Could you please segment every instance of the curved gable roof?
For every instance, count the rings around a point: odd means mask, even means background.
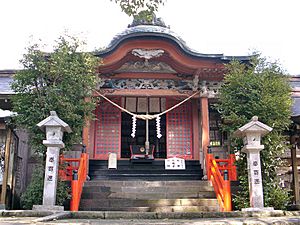
[[[163,39],[175,43],[181,50],[183,52],[187,55],[193,57],[205,59],[218,59],[226,62],[235,59],[242,61],[249,61],[252,56],[226,56],[223,54],[204,54],[196,51],[187,46],[186,42],[177,34],[171,30],[167,27],[159,19],[159,22],[155,21],[149,24],[146,24],[142,22],[139,23],[135,22],[122,32],[116,35],[112,40],[106,49],[95,53],[96,56],[105,57],[113,52],[123,43],[130,40],[143,39]]]

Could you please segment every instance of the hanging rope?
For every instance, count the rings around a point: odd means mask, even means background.
[[[153,115],[139,114],[135,114],[120,106],[103,95],[97,91],[95,91],[97,94],[106,100],[110,103],[118,108],[122,111],[128,113],[130,115],[139,119],[147,120],[151,120],[161,116],[162,115],[167,113],[181,105],[196,95],[200,93],[200,91],[198,91],[193,94],[187,98],[177,104],[166,110],[158,114]]]

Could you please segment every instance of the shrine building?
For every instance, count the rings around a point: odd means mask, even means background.
[[[175,33],[170,30],[161,19],[154,19],[151,23],[135,20],[121,33],[115,36],[107,48],[93,54],[99,58],[97,85],[93,95],[97,102],[94,119],[89,121],[83,131],[83,148],[79,159],[74,157],[74,152],[68,152],[60,156],[60,163],[64,166],[58,171],[61,179],[71,181],[72,197],[70,205],[70,211],[86,210],[105,211],[168,212],[232,211],[231,201],[232,185],[237,179],[235,163],[235,155],[230,152],[226,135],[220,130],[221,118],[213,106],[217,101],[217,95],[226,73],[225,65],[234,59],[246,64],[250,62],[251,56],[226,56],[222,54],[203,54],[193,50]],[[17,71],[0,71],[0,105],[2,109],[11,109],[10,96],[14,94],[8,86],[13,79],[13,74]],[[299,75],[290,78],[293,93],[294,103],[292,118],[295,124],[294,135],[299,137]],[[17,177],[18,172],[29,173],[25,166],[30,163],[29,156],[19,149],[17,163],[24,159],[24,168],[17,165],[16,175],[10,177]],[[17,190],[12,189],[12,193],[25,191],[23,183]],[[3,192],[1,202],[10,197]],[[26,139],[19,135],[21,142]],[[6,126],[2,125],[3,134]],[[6,141],[3,137],[2,147]],[[12,152],[6,147],[6,152]],[[294,172],[297,178],[297,168]]]
[[[83,139],[89,159],[88,174],[90,181],[80,181],[83,187],[81,199],[76,204],[72,200],[71,210],[100,210],[174,212],[199,211],[232,211],[231,201],[230,182],[237,180],[234,154],[230,154],[227,144],[227,138],[220,130],[220,116],[213,107],[226,70],[224,65],[235,59],[248,64],[251,56],[226,56],[222,54],[201,54],[189,48],[183,40],[166,26],[161,19],[155,19],[150,23],[136,20],[121,33],[115,36],[107,48],[94,54],[99,58],[97,86],[93,96],[98,99],[94,119],[89,121],[83,132]],[[81,157],[86,158],[85,152]],[[76,192],[81,193],[80,187]]]
[[[95,53],[99,58],[103,59],[103,64],[99,66],[99,80],[95,94],[99,99],[95,114],[97,119],[89,122],[89,127],[84,130],[84,141],[87,146],[90,159],[101,160],[107,160],[110,153],[117,153],[117,160],[129,160],[132,155],[132,147],[138,146],[143,150],[150,150],[154,160],[163,160],[167,158],[174,157],[198,161],[203,167],[208,145],[213,146],[213,152],[220,157],[228,157],[228,150],[225,146],[226,138],[219,130],[220,118],[217,112],[213,109],[212,105],[216,100],[216,95],[224,77],[225,70],[224,65],[234,59],[247,63],[251,58],[247,56],[225,56],[221,54],[201,54],[189,48],[183,40],[175,33],[170,30],[160,19],[156,19],[152,24],[144,24],[139,21],[135,21],[123,32],[115,36],[109,45],[105,50]],[[159,115],[159,124],[160,132],[158,135],[156,118],[145,120],[137,118],[135,132],[132,133],[133,115]],[[107,100],[111,101],[123,108],[118,108]],[[166,113],[172,106],[176,107]],[[133,114],[129,114],[122,109],[127,110]]]

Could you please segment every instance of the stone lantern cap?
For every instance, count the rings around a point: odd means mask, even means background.
[[[241,127],[233,133],[233,136],[238,137],[242,137],[246,136],[247,133],[258,133],[262,136],[266,135],[267,134],[272,131],[273,128],[272,128],[265,124],[259,121],[257,116],[253,116],[250,122]]]
[[[72,131],[68,124],[63,121],[57,116],[56,111],[50,111],[50,116],[45,119],[37,124],[38,127],[44,131],[45,131],[45,127],[62,127],[62,130],[65,132],[71,133]]]

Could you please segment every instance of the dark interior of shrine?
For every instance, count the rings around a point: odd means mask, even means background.
[[[136,124],[136,129],[135,138],[131,137],[132,131],[132,116],[128,114],[123,112],[122,114],[121,141],[121,158],[130,158],[131,154],[130,149],[130,145],[137,145],[144,146],[146,138],[146,120],[137,119]],[[159,139],[157,138],[156,125],[156,119],[149,120],[149,138],[150,146],[154,144],[154,158],[166,158],[166,115],[161,115],[160,125],[162,137]]]

